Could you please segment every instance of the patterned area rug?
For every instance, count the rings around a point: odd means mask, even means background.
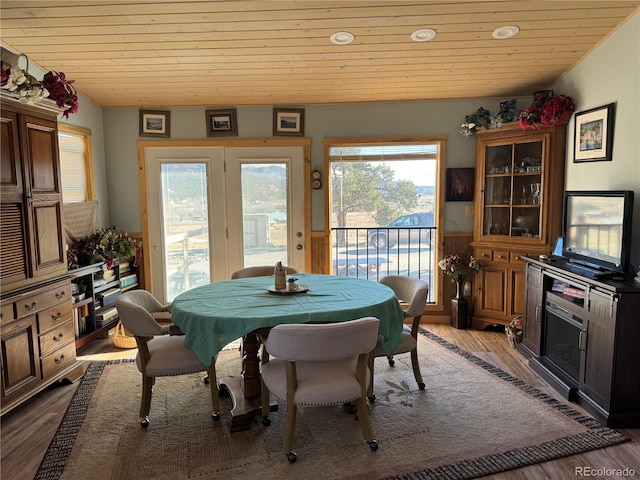
[[[210,396],[202,374],[158,379],[153,393],[149,429],[141,429],[137,423],[142,379],[133,362],[92,362],[39,468],[36,479],[184,479],[243,478],[280,479],[284,478],[373,479],[463,479],[488,475],[625,442],[628,438],[544,394],[486,362],[423,330],[419,345],[420,359],[426,390],[418,390],[411,371],[409,355],[396,356],[396,366],[391,369],[384,358],[376,359],[375,391],[377,399],[370,407],[372,428],[381,447],[372,453],[360,433],[358,423],[343,407],[299,409],[294,446],[299,460],[291,466],[282,453],[285,404],[271,415],[271,426],[265,428],[258,418],[249,431],[229,434],[226,424],[231,403],[223,398],[223,420],[212,422]],[[220,377],[238,375],[241,359],[238,350],[225,350],[218,356],[217,369]]]

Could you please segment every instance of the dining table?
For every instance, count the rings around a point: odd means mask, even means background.
[[[301,273],[290,276],[295,277],[297,289],[275,289],[273,276],[252,277],[216,282],[196,287],[180,294],[175,298],[170,307],[172,321],[185,336],[184,343],[196,355],[203,365],[209,366],[223,348],[230,343],[242,337],[242,374],[238,377],[231,377],[217,380],[221,394],[228,393],[233,403],[229,425],[231,432],[249,429],[252,418],[260,414],[261,385],[259,352],[260,342],[259,335],[268,334],[269,329],[280,324],[341,322],[371,316],[380,319],[379,333],[383,338],[383,349],[390,353],[400,343],[403,325],[404,313],[392,289],[378,282],[356,277]]]

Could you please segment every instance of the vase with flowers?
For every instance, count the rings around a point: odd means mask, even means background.
[[[446,255],[438,264],[439,268],[442,270],[444,274],[450,277],[452,283],[456,284],[456,296],[451,300],[452,316],[451,324],[456,328],[466,328],[468,321],[468,301],[462,296],[463,284],[468,272],[470,271],[477,273],[482,266],[479,260],[471,256],[467,263],[458,255],[454,254],[452,255]]]

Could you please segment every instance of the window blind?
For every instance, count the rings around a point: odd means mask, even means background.
[[[87,192],[85,158],[86,152],[84,136],[67,132],[59,132],[58,136],[62,178],[63,198],[63,203],[74,203],[87,201]]]

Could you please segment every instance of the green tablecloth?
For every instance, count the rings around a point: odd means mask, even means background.
[[[309,287],[309,292],[292,294],[274,294],[266,290],[275,283],[273,277],[256,277],[218,282],[198,287],[181,294],[175,299],[170,308],[172,321],[185,333],[185,345],[193,351],[204,365],[209,365],[213,357],[227,344],[259,328],[270,327],[285,323],[330,322],[340,322],[368,316],[380,318],[379,332],[385,337],[384,348],[389,353],[400,343],[404,314],[392,290],[387,286],[371,281],[349,277],[309,274],[298,274],[299,283]]]

